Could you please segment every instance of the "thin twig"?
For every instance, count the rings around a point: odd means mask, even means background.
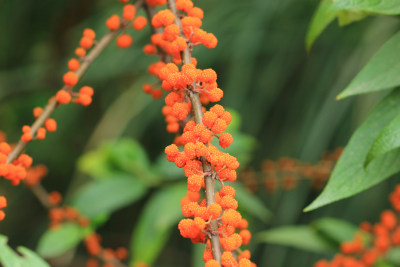
[[[210,173],[204,177],[205,183],[205,191],[207,206],[215,203],[215,182],[213,178],[211,173],[212,169],[210,164],[205,157],[201,157],[202,164],[203,168],[203,172]],[[220,240],[218,232],[218,224],[217,220],[211,220],[210,225],[211,245],[213,257],[216,261],[221,262],[221,249]],[[189,97],[191,101],[194,117],[196,124],[202,124],[203,113],[199,95],[197,92],[197,86],[195,82],[191,85],[193,86],[193,90],[189,92]],[[184,38],[184,35],[182,25],[179,17],[177,14],[177,12],[175,0],[168,0],[168,4],[169,8],[175,16],[175,23],[180,29],[181,34]],[[182,53],[182,60],[183,64],[187,64],[191,63],[191,53],[188,46]]]
[[[101,39],[88,54],[78,70],[75,72],[79,79],[84,75],[89,67],[98,56],[110,43],[116,36],[128,26],[128,24],[121,24],[121,28],[115,31],[111,31],[101,38]],[[47,120],[57,107],[58,102],[54,99],[48,103],[43,112],[31,126],[31,133],[32,137],[34,137],[38,129],[43,126],[44,122]],[[7,164],[9,164],[15,160],[22,152],[25,148],[27,144],[20,139],[17,144],[12,151],[8,156]],[[136,10],[142,7],[144,3],[144,0],[137,0],[135,4]],[[61,89],[65,90],[70,88],[69,86],[65,86]]]
[[[29,187],[33,193],[39,201],[46,209],[50,209],[55,206],[53,206],[50,202],[49,199],[49,194],[45,188],[39,183],[35,185]]]

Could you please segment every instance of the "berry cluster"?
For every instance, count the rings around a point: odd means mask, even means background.
[[[133,42],[133,38],[130,34],[126,33],[126,29],[130,26],[138,31],[142,30],[147,24],[147,19],[142,16],[138,16],[135,18],[137,10],[135,6],[131,4],[125,4],[123,8],[122,18],[116,14],[112,15],[108,20],[107,18],[106,24],[107,28],[111,31],[116,31],[122,28],[123,32],[116,40],[117,46],[122,49],[127,48],[131,46]],[[122,2],[125,3],[127,2]]]
[[[341,254],[337,254],[331,261],[321,260],[316,263],[313,267],[374,267],[378,260],[384,257],[391,248],[398,246],[400,246],[400,222],[398,218],[400,211],[400,185],[397,185],[394,192],[390,194],[389,198],[394,210],[386,210],[381,213],[380,221],[373,225],[367,222],[362,223],[360,226],[360,232],[356,234],[352,241],[341,243]],[[364,238],[366,233],[369,233],[372,237],[372,241]]]
[[[86,262],[86,267],[98,267],[100,260],[104,262],[103,267],[110,267],[117,266],[116,261],[126,259],[128,256],[128,252],[126,248],[120,247],[114,250],[109,248],[103,248],[100,243],[101,237],[97,234],[93,233],[86,237],[84,241],[86,248],[88,252],[92,257]]]
[[[276,161],[270,160],[264,160],[261,165],[261,171],[257,171],[249,167],[241,171],[238,179],[241,180],[248,189],[253,192],[257,192],[262,185],[268,193],[274,193],[280,190],[293,190],[303,181],[308,182],[313,190],[321,190],[325,185],[328,180],[331,173],[342,152],[343,148],[338,148],[331,152],[326,152],[322,158],[322,159],[315,163],[309,163],[286,157],[281,158]]]
[[[200,8],[194,6],[192,0],[168,0],[169,8],[158,11],[151,19],[151,24],[154,29],[154,33],[151,38],[151,44],[147,44],[144,48],[145,54],[155,54],[160,56],[160,61],[152,64],[148,69],[149,73],[158,78],[161,88],[157,88],[153,85],[145,84],[143,88],[145,92],[156,98],[162,97],[162,90],[166,92],[165,105],[162,110],[167,124],[167,131],[177,134],[174,143],[165,148],[166,158],[178,167],[183,169],[187,180],[188,193],[181,201],[182,212],[185,217],[190,217],[181,220],[178,227],[182,236],[186,238],[190,238],[193,243],[205,243],[205,249],[203,258],[207,266],[238,266],[242,267],[255,266],[250,260],[250,254],[248,250],[243,251],[238,248],[249,243],[252,234],[247,230],[248,224],[237,210],[239,204],[235,199],[235,189],[224,183],[236,180],[239,163],[236,158],[229,154],[221,151],[217,146],[210,144],[214,138],[218,139],[220,147],[225,148],[229,147],[233,141],[233,136],[225,131],[232,119],[232,115],[220,105],[214,105],[208,110],[202,106],[213,102],[217,102],[223,97],[223,91],[218,87],[216,71],[209,69],[196,69],[197,60],[191,57],[191,52],[195,46],[202,44],[208,48],[214,48],[217,44],[217,38],[212,34],[201,29],[204,14]],[[166,1],[147,1],[148,5],[163,5]],[[220,181],[222,186],[219,192],[215,191],[215,181]],[[203,198],[201,188],[206,190]]]

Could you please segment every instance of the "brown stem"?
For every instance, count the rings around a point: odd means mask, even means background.
[[[30,187],[29,187],[33,193],[43,206],[47,209],[50,209],[54,206],[50,203],[49,198],[49,194],[45,188],[39,183],[35,185]]]
[[[211,172],[212,170],[211,164],[207,161],[205,157],[201,157],[201,160],[203,168],[203,172],[210,173],[204,177],[205,181],[205,191],[207,206],[215,203],[215,181],[212,176]],[[221,249],[220,240],[218,232],[218,223],[215,219],[210,222],[211,230],[210,228],[211,240],[211,246],[214,259],[220,263],[221,261]],[[194,114],[194,117],[196,124],[202,124],[203,113],[199,95],[197,92],[197,86],[195,82],[191,85],[193,86],[193,90],[189,92],[189,96],[192,106],[192,110]],[[179,17],[177,14],[177,12],[175,0],[168,0],[168,4],[169,8],[175,16],[175,23],[180,29],[183,38],[184,36],[182,25]],[[191,63],[191,53],[188,46],[182,53],[182,60],[183,64],[187,64]]]
[[[98,56],[110,43],[118,34],[128,26],[127,24],[123,24],[120,29],[115,31],[111,31],[101,38],[101,39],[88,54],[78,70],[75,72],[79,79],[84,75],[89,67],[92,63]],[[44,123],[50,116],[57,107],[57,101],[54,99],[49,102],[45,108],[43,112],[31,126],[31,133],[32,137],[34,137],[38,129],[43,126]],[[13,162],[22,152],[25,148],[27,144],[21,140],[19,141],[12,151],[8,156],[7,164]],[[144,0],[138,0],[134,3],[137,10],[144,4]],[[64,86],[62,89],[66,90],[71,88],[68,86]]]

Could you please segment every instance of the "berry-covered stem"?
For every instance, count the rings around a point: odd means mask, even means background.
[[[204,177],[205,189],[205,193],[207,205],[208,206],[215,203],[215,182],[212,176],[212,169],[210,164],[205,157],[201,157],[201,160],[203,168],[203,172],[208,174]],[[221,262],[221,249],[220,238],[218,232],[218,224],[217,220],[211,220],[210,225],[211,245],[213,257],[215,261]],[[203,115],[202,106],[199,95],[197,92],[197,86],[195,81],[192,85],[194,90],[190,90],[188,94],[192,105],[192,110],[196,124],[202,124]],[[183,28],[179,17],[177,12],[175,0],[168,0],[168,6],[169,8],[175,16],[175,24],[179,27],[182,37],[184,37]],[[191,64],[191,53],[189,45],[182,53],[182,64]]]
[[[88,54],[76,72],[76,76],[80,79],[86,72],[92,63],[119,33],[125,29],[128,26],[122,23],[121,26],[118,30],[109,32],[104,36],[101,39]],[[52,99],[44,109],[43,112],[31,126],[31,135],[34,136],[39,128],[43,126],[44,123],[58,106],[58,103],[56,99]],[[12,163],[23,151],[28,143],[20,140],[9,155],[8,158],[7,164]],[[137,0],[135,4],[136,10],[142,7],[144,3],[144,0]],[[70,89],[72,88],[66,85],[61,89],[66,90]]]

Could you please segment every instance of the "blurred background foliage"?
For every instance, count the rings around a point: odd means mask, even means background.
[[[219,43],[216,49],[196,48],[194,56],[198,58],[200,68],[214,68],[218,74],[219,85],[224,91],[223,105],[235,112],[235,129],[237,146],[231,152],[241,159],[242,169],[260,171],[263,160],[289,157],[308,162],[318,162],[324,153],[345,145],[351,135],[381,97],[382,92],[336,101],[335,97],[350,81],[374,53],[400,26],[399,20],[394,17],[370,17],[363,21],[340,29],[335,22],[322,34],[308,54],[305,49],[304,40],[312,15],[319,2],[315,0],[253,0],[243,1],[221,0],[205,0],[195,3],[205,10],[204,28],[217,36]],[[93,104],[88,108],[71,105],[58,109],[53,116],[59,123],[58,132],[49,135],[43,142],[32,142],[26,151],[33,156],[35,164],[45,164],[49,169],[49,176],[42,182],[48,190],[57,190],[66,196],[66,201],[89,213],[103,238],[103,244],[108,247],[127,246],[137,253],[133,258],[141,256],[155,259],[153,266],[202,266],[199,257],[201,245],[192,246],[180,236],[175,226],[179,218],[179,200],[184,193],[183,174],[172,164],[167,164],[163,158],[163,148],[175,138],[167,133],[161,112],[162,100],[153,100],[141,91],[142,83],[155,81],[147,73],[147,65],[156,59],[145,55],[140,48],[149,41],[150,29],[133,34],[135,45],[123,51],[111,44],[92,66],[79,84],[94,86],[95,93]],[[43,106],[61,85],[61,76],[67,70],[66,63],[77,45],[82,29],[92,26],[99,37],[106,33],[105,18],[121,10],[118,1],[94,0],[50,1],[0,0],[0,129],[6,133],[10,142],[17,142],[21,131],[21,126],[32,122],[32,107]],[[365,220],[375,222],[383,209],[389,207],[387,196],[398,178],[380,184],[356,196],[309,213],[303,213],[302,209],[318,195],[307,183],[300,183],[294,190],[269,193],[263,188],[263,181],[259,180],[260,189],[252,195],[243,188],[241,196],[256,205],[246,205],[240,200],[254,236],[261,231],[289,225],[307,225],[324,217],[334,217],[356,225]],[[11,187],[6,180],[0,180],[0,194],[8,197],[7,219],[0,224],[0,234],[8,236],[10,246],[22,245],[32,249],[38,248],[38,241],[48,227],[47,213],[26,187]],[[255,237],[250,247],[255,262],[260,266],[278,267],[311,266],[317,259],[331,255],[339,246],[334,234],[329,249],[311,243],[310,252],[303,249],[265,244]],[[77,250],[73,250],[52,263],[57,266],[83,266],[86,256],[83,246],[79,245]],[[163,231],[162,238],[169,245],[142,243],[155,238],[149,225]],[[311,240],[314,232],[308,228],[302,232],[303,240]],[[87,206],[88,202],[105,201],[96,211]],[[111,186],[106,183],[110,179],[119,179],[121,183]],[[176,207],[159,207],[167,200]],[[100,189],[94,193],[88,187],[91,183]],[[134,188],[135,192],[124,192],[127,186]],[[120,195],[116,203],[111,203],[116,195]],[[351,224],[338,229],[350,229]],[[97,192],[102,192],[100,200]]]

